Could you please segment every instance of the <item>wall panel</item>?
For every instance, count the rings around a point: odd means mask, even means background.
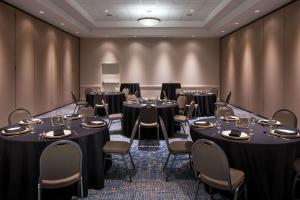
[[[277,109],[283,107],[283,92],[284,86],[283,82],[284,66],[285,66],[284,59],[284,12],[285,11],[281,10],[273,14],[264,18],[264,46],[263,50],[264,70],[264,116],[271,118]]]
[[[64,50],[62,53],[62,73],[63,79],[62,77],[63,88],[62,88],[64,92],[63,91],[62,102],[63,104],[67,104],[72,102],[71,99],[70,91],[72,90],[72,67],[73,63],[72,54],[73,49],[72,48],[72,38],[66,35],[67,34],[62,34],[62,43]]]
[[[1,127],[7,124],[7,119],[9,114],[15,107],[15,36],[14,38],[15,32],[15,10],[12,8],[0,2],[0,63],[0,92],[1,96],[0,107],[0,127]]]

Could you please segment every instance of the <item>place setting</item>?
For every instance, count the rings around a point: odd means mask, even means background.
[[[213,128],[215,125],[211,122],[207,121],[197,120],[196,122],[195,120],[192,124],[192,126],[196,128],[200,128],[204,129]]]

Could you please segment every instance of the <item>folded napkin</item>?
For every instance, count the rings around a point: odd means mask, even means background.
[[[11,127],[4,128],[5,133],[11,133],[20,132],[26,130],[26,128],[21,126],[9,126]]]
[[[298,133],[296,131],[283,129],[278,129],[274,130],[274,133],[282,135],[297,135]]]
[[[64,130],[62,129],[58,129],[53,131],[53,136],[60,136],[65,135]]]
[[[229,135],[229,136],[236,137],[240,137],[241,135],[241,131],[234,129],[232,129]]]

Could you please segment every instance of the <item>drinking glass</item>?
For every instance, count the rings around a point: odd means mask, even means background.
[[[31,130],[30,133],[34,133],[34,130],[36,126],[36,122],[35,124],[33,119],[35,118],[31,117],[30,117],[27,119],[28,123],[28,128]]]
[[[250,117],[249,122],[250,122],[249,125],[249,135],[254,135],[254,131],[256,123],[256,118],[254,117]]]
[[[82,124],[84,124],[86,120],[86,116],[83,114],[82,113],[81,120]]]
[[[276,120],[272,120],[274,119],[270,120],[269,131],[271,133],[272,133],[275,123],[276,125]]]
[[[222,119],[218,117],[216,120],[216,126],[218,130],[218,134],[222,133],[221,132],[221,129]]]
[[[71,120],[70,119],[66,119],[66,120],[65,124],[67,129],[70,130],[71,128]]]

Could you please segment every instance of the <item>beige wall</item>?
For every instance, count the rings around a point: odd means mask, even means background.
[[[300,0],[289,5],[227,36],[221,40],[221,98],[224,100],[228,92],[232,90],[232,96],[231,103],[235,105],[267,117],[271,117],[275,111],[282,108],[286,108],[295,112],[300,119],[300,78],[300,26],[299,22],[300,16]]]
[[[0,127],[6,125],[9,113],[16,108],[25,108],[31,111],[33,115],[40,114],[72,102],[70,91],[73,90],[79,95],[79,40],[72,36],[55,28],[12,7],[0,2],[0,92],[2,96],[0,104]]]
[[[98,86],[102,84],[101,75],[101,65],[104,63],[119,63],[121,71],[121,82],[137,82],[142,85],[142,96],[157,96],[160,90],[161,83],[170,81],[179,82],[184,86],[193,87],[219,87],[220,83],[219,74],[219,64],[220,60],[219,55],[220,48],[219,39],[215,38],[193,38],[189,39],[175,38],[149,38],[99,39],[85,38],[80,40],[80,81],[82,95],[85,87]]]

